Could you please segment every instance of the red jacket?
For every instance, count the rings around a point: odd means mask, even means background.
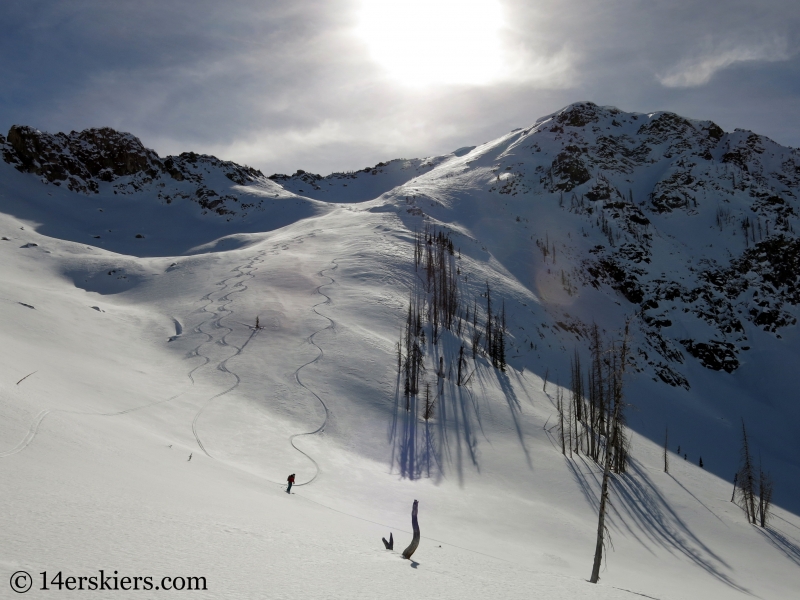
[[[294,475],[290,475],[287,479],[287,482],[294,483],[295,479],[295,477]]]

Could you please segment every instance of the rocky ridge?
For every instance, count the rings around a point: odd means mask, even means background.
[[[39,175],[43,183],[66,187],[72,191],[85,194],[98,194],[103,184],[110,185],[114,194],[133,194],[152,187],[158,188],[158,198],[169,204],[177,198],[194,200],[203,210],[222,215],[246,214],[255,204],[241,203],[237,193],[224,193],[210,181],[210,175],[221,175],[234,184],[245,185],[265,179],[259,170],[213,157],[189,152],[162,158],[154,151],[145,147],[137,137],[105,127],[88,129],[78,132],[49,134],[27,126],[14,125],[9,131],[7,138],[0,137],[0,152],[5,162],[12,165],[21,172]]]

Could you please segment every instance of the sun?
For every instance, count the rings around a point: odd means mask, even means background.
[[[393,78],[404,84],[416,86],[436,84],[464,84],[483,85],[497,79],[504,69],[500,33],[504,23],[502,9],[499,0],[361,0],[357,33],[367,45],[371,57]]]

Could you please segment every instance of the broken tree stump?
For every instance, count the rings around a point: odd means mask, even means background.
[[[402,555],[405,559],[410,559],[410,558],[418,547],[420,539],[420,532],[417,518],[418,510],[418,500],[414,500],[412,511],[412,518],[413,538],[410,545],[405,549]]]
[[[389,541],[387,542],[386,538],[382,538],[382,540],[387,550],[393,550],[393,536],[391,532],[390,533]]]

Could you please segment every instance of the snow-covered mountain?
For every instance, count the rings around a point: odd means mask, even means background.
[[[271,175],[202,154],[160,157],[132,135],[105,128],[53,135],[16,125],[0,143],[0,248],[2,381],[0,391],[0,478],[16,482],[0,501],[9,543],[0,558],[4,570],[83,572],[98,568],[209,576],[208,597],[407,597],[484,597],[528,597],[533,589],[553,598],[628,598],[633,592],[655,598],[792,597],[800,564],[800,441],[793,367],[800,358],[798,332],[800,152],[748,131],[723,132],[716,124],[667,113],[635,114],[582,101],[488,143],[432,158],[392,160],[350,173]],[[632,353],[626,380],[632,463],[629,473],[615,478],[611,529],[615,548],[600,586],[586,585],[595,536],[599,466],[581,456],[563,457],[554,431],[556,384],[568,385],[575,352],[588,364],[590,329],[595,322],[610,340],[629,324]],[[436,334],[425,320],[422,381],[437,392],[432,419],[423,419],[423,394],[405,399],[397,355],[411,297],[424,293],[424,273],[415,264],[415,233],[427,229],[450,235],[455,286],[463,305],[484,314],[488,282],[495,305],[505,308],[507,372],[494,368],[482,351],[467,360],[468,383],[459,386],[459,347],[469,347],[470,326]],[[743,420],[763,466],[775,479],[775,516],[769,530],[751,527],[730,499]],[[424,537],[412,569],[381,548],[380,536],[406,537],[409,507],[418,498]],[[665,474],[660,450],[668,426],[672,468]],[[287,497],[280,487],[289,472],[297,472],[298,493]]]
[[[394,209],[411,229],[420,215],[462,234],[458,246],[523,288],[519,303],[510,307],[515,325],[513,365],[543,374],[548,369],[566,379],[571,348],[587,352],[589,327],[594,321],[608,331],[620,330],[629,319],[635,334],[637,428],[657,440],[667,425],[693,429],[692,438],[702,439],[702,432],[724,423],[733,441],[742,419],[762,429],[763,443],[776,458],[794,453],[800,443],[788,424],[800,417],[791,366],[799,359],[796,331],[800,274],[795,226],[800,209],[800,152],[748,131],[724,132],[712,122],[692,121],[671,113],[633,114],[580,102],[459,157],[383,195],[380,210]],[[732,474],[734,463],[718,453],[711,462]],[[690,449],[696,459],[716,452],[711,447]],[[526,320],[518,305],[527,303],[531,318]],[[481,281],[493,273],[480,271]]]

